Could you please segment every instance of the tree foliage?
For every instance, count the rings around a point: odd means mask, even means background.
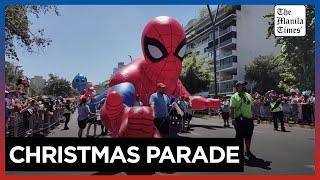
[[[199,59],[194,53],[184,59],[183,62],[183,69],[180,78],[183,83],[188,91],[192,94],[203,91],[207,90],[209,85],[213,78],[211,72],[210,66],[209,66],[208,62],[204,61],[205,60]]]
[[[56,97],[60,96],[65,97],[73,96],[77,95],[76,93],[71,86],[71,83],[65,79],[60,78],[57,76],[53,74],[49,74],[49,78],[44,88],[43,87],[43,92],[44,94]]]
[[[282,68],[281,79],[278,84],[281,88],[288,89],[292,84],[296,84],[299,89],[307,89],[314,90],[315,86],[315,10],[314,6],[308,5],[306,8],[306,35],[299,37],[276,37],[276,45],[281,47],[280,55],[278,56],[276,64]],[[269,24],[267,38],[274,35],[274,14],[273,12],[263,16],[269,20]]]
[[[208,15],[208,11],[207,7],[203,7],[199,9],[199,17],[200,19],[203,18]]]
[[[105,80],[107,81],[104,81],[94,86],[95,89],[97,93],[98,94],[102,92],[108,88],[109,86],[109,84],[110,80]]]
[[[35,83],[31,82],[30,81],[30,85],[28,89],[29,94],[28,95],[32,97],[33,96],[38,96],[42,95],[42,91]]]
[[[57,15],[60,15],[56,6],[48,5],[8,5],[5,10],[5,54],[9,59],[19,60],[19,58],[16,51],[17,47],[25,48],[28,52],[32,53],[35,52],[36,47],[40,48],[45,47],[50,45],[51,41],[50,39],[44,36],[44,29],[31,30],[31,26],[32,24],[30,16],[32,15],[38,18],[42,15],[52,12]]]
[[[260,93],[264,93],[270,90],[275,90],[279,91],[281,89],[278,85],[279,79],[280,81],[280,76],[281,72],[278,66],[275,65],[276,57],[272,56],[274,55],[270,55],[268,56],[260,56],[254,59],[250,64],[246,65],[245,70],[246,74],[245,75],[245,79],[254,83],[255,85],[255,90],[259,92]]]
[[[20,66],[16,66],[12,63],[7,61],[5,61],[5,79],[6,87],[7,85],[10,89],[14,89],[16,81],[20,78],[23,78],[23,71],[24,70],[20,69]]]

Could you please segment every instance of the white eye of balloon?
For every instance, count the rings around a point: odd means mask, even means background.
[[[163,44],[156,39],[147,37],[145,37],[144,42],[144,52],[145,52],[147,57],[153,62],[158,62],[162,60],[163,59],[168,56],[168,53],[166,49]]]
[[[177,47],[174,54],[177,58],[178,57],[182,62],[186,52],[186,41],[184,38],[184,41],[183,39]]]
[[[180,58],[183,58],[185,54],[186,50],[186,45],[184,45],[179,51],[177,54]]]
[[[148,50],[151,56],[155,59],[160,59],[163,55],[162,51],[157,47],[153,45],[148,44],[150,45],[148,45]]]

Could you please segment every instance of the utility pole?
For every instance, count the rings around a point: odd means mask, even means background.
[[[207,4],[207,8],[209,12],[210,17],[213,31],[213,54],[214,70],[214,78],[215,94],[215,98],[218,98],[218,94],[217,79],[217,73],[216,62],[217,64],[216,59],[216,49],[215,44],[216,40],[214,39],[216,39],[215,34],[216,24],[216,20],[219,9],[219,5],[217,5],[217,6],[214,18],[213,18],[209,4]]]

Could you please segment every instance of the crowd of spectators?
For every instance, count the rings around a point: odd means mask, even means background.
[[[25,129],[30,129],[30,116],[34,116],[38,117],[40,111],[45,112],[50,116],[52,116],[54,111],[58,109],[64,109],[66,102],[62,97],[58,97],[54,98],[46,96],[28,96],[27,90],[29,86],[29,82],[28,79],[18,79],[15,88],[6,87],[5,92],[5,124],[6,134],[10,133],[9,132],[9,127],[10,121],[17,120],[12,118],[12,113],[17,113],[21,115],[23,120],[23,125]]]
[[[262,94],[258,92],[251,94],[253,98],[253,111],[254,119],[258,120],[258,123],[260,123],[260,120],[273,120],[272,114],[272,110],[271,106],[272,102],[276,102],[276,101],[281,103],[284,117],[284,121],[288,122],[304,124],[308,124],[310,125],[314,123],[314,110],[315,94],[310,91],[305,91],[301,92],[294,84],[287,94],[277,92],[277,91],[273,90],[267,91],[266,93]],[[229,100],[225,97],[226,98],[222,98],[223,112],[225,111],[225,107]]]

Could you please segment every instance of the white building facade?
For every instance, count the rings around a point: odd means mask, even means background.
[[[35,76],[29,80],[31,81],[31,82],[37,86],[37,87],[42,88],[45,86],[46,82],[46,80],[41,76]]]
[[[221,95],[226,95],[234,92],[234,88],[233,88],[235,81],[244,80],[245,72],[245,66],[249,64],[253,60],[260,55],[278,55],[280,50],[275,45],[275,39],[273,38],[266,39],[268,26],[268,21],[263,16],[273,11],[273,5],[239,5],[237,6],[221,6],[217,17],[215,34],[216,38],[216,47],[218,94]],[[213,35],[210,17],[207,14],[207,16],[192,23],[188,23],[185,29],[187,37],[187,53],[195,52],[199,57],[209,61],[213,69]],[[212,85],[209,91],[211,94],[214,93],[214,86]]]

